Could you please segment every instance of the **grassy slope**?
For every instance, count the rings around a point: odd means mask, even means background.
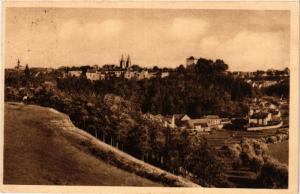
[[[84,185],[139,186],[162,186],[166,185],[181,186],[198,186],[180,177],[178,177],[154,167],[134,158],[110,146],[99,141],[87,133],[73,126],[67,116],[52,109],[37,106],[6,103],[5,108],[4,150],[4,184],[37,184]],[[101,156],[108,156],[103,160]],[[113,161],[113,165],[107,163]],[[121,166],[122,168],[118,168],[115,166]],[[162,180],[164,184],[160,183]],[[142,175],[143,177],[137,175]]]
[[[273,144],[269,144],[268,147],[268,154],[277,159],[281,162],[284,163],[288,164],[288,147],[289,141],[284,141],[279,143]]]

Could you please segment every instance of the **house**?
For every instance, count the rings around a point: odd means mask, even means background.
[[[277,81],[270,81],[266,80],[268,81],[263,81],[261,87],[263,88],[271,86],[277,84]]]
[[[222,119],[217,115],[207,115],[200,118],[201,119],[202,119],[207,122],[208,126],[213,129],[221,129],[223,128],[223,124],[221,123]]]
[[[270,114],[271,112],[272,120],[279,120],[281,116],[281,112],[277,109],[270,108],[268,111]]]
[[[207,123],[196,123],[194,124],[194,128],[196,131],[203,132],[207,132],[211,131],[211,129],[208,125]]]
[[[249,112],[249,114],[250,116],[256,113],[261,112],[260,107],[258,106],[251,106]]]
[[[80,77],[82,73],[82,71],[80,70],[72,70],[68,71],[68,76],[73,77]]]
[[[143,70],[139,72],[138,71],[137,78],[138,80],[147,79],[149,77],[148,72],[149,71]]]
[[[165,78],[165,77],[169,76],[169,72],[162,72],[161,74],[161,78]]]
[[[106,75],[102,73],[99,74],[99,79],[101,80],[105,80],[106,79]]]
[[[255,113],[249,117],[249,125],[264,126],[268,125],[268,122],[272,120],[272,116],[271,113],[265,112],[258,112],[260,113]]]
[[[208,132],[206,131],[211,131],[211,127],[208,125],[207,120],[201,119],[192,119],[190,123],[191,123],[191,129],[193,129],[197,131],[204,132],[204,131]]]
[[[231,119],[226,119],[226,118],[222,120],[219,116],[215,115],[209,115],[202,117],[198,119],[191,119],[188,115],[184,114],[175,114],[171,116],[167,116],[167,118],[164,125],[165,127],[176,128],[182,128],[199,131],[200,132],[208,132],[212,130],[213,129],[220,129],[222,128],[224,124],[232,122],[229,120]]]
[[[231,120],[228,118],[222,118],[221,121],[221,125],[231,124]]]
[[[124,74],[124,78],[126,79],[130,79],[134,77],[135,75],[135,73],[131,71],[126,71]]]
[[[86,78],[93,81],[101,79],[100,78],[100,73],[99,73],[95,71],[89,71],[87,72],[86,73]]]
[[[167,116],[167,120],[165,121],[165,125],[163,126],[173,128],[179,127],[182,128],[187,128],[191,127],[188,121],[192,120],[191,119],[188,115],[184,114],[175,114],[171,116]]]

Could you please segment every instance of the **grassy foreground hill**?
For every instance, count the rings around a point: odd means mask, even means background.
[[[52,109],[33,105],[25,105],[17,103],[5,103],[4,138],[4,184],[20,184],[71,185],[136,186],[185,186],[192,187],[197,185],[189,181],[152,166],[134,158],[129,155],[103,143],[87,133],[75,127],[69,119],[69,117]]]

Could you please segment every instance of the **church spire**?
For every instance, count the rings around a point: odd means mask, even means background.
[[[125,68],[125,62],[123,54],[122,54],[120,62],[120,67],[121,69]]]
[[[129,54],[126,62],[126,68],[130,67],[131,65],[131,61],[130,56]]]

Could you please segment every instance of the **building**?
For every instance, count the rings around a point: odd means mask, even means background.
[[[222,120],[219,116],[215,115],[206,115],[208,116],[204,116],[198,119],[193,119],[191,120],[192,126],[195,130],[203,130],[201,129],[206,125],[207,125],[205,131],[210,131],[212,129],[222,129],[223,125]],[[203,127],[201,128],[199,127]]]
[[[165,127],[176,128],[182,128],[191,130],[195,130],[199,132],[208,132],[212,130],[213,129],[220,129],[223,127],[223,123],[221,123],[221,121],[222,119],[215,115],[208,115],[204,117],[202,117],[198,119],[191,119],[188,115],[184,114],[175,114],[171,116],[168,116],[166,121],[165,123]]]
[[[163,126],[173,128],[179,127],[184,128],[188,127],[188,121],[192,120],[191,119],[188,115],[184,114],[175,114],[171,116],[167,116],[167,120],[165,121],[165,125]]]
[[[261,108],[257,105],[253,106],[250,106],[249,113],[250,116],[256,113],[261,112]]]
[[[121,69],[125,69],[126,67],[126,60],[125,62],[124,58],[122,54],[120,61],[120,67]]]
[[[211,129],[208,125],[207,123],[196,123],[194,124],[194,128],[196,131],[203,132],[207,132],[211,131]]]
[[[138,80],[147,79],[149,78],[149,75],[147,70],[141,70],[143,71],[138,72],[137,80],[138,78]]]
[[[200,118],[201,119],[202,119],[207,122],[209,126],[214,127],[220,128],[219,127],[220,124],[221,126],[221,121],[222,119],[217,115],[207,115]]]
[[[131,60],[129,54],[126,61],[126,68],[130,68],[131,66]]]
[[[120,68],[123,69],[127,69],[131,67],[131,60],[129,54],[126,61],[124,59],[123,53],[120,60]]]
[[[169,76],[169,72],[162,72],[161,74],[161,78],[165,78],[165,77]]]
[[[86,72],[86,78],[90,80],[95,81],[100,79],[100,73],[95,71],[90,71]]]
[[[281,112],[277,109],[270,108],[268,111],[270,114],[271,112],[271,117],[273,121],[280,120],[281,120]]]
[[[221,118],[221,125],[231,124],[231,119],[227,118]]]
[[[138,79],[136,80],[148,79],[152,77],[161,77],[163,78],[169,76],[169,72],[168,71],[160,72],[149,71],[148,69],[144,68],[142,68],[135,64],[133,66],[129,54],[126,60],[124,60],[124,55],[122,55],[120,61],[120,66],[116,66],[112,64],[105,64],[102,68],[101,70],[105,76],[105,79],[108,79],[114,77],[129,79]]]
[[[20,71],[25,70],[25,66],[20,65],[20,61],[18,58],[17,65],[15,66],[15,70]]]
[[[269,87],[270,86],[274,85],[278,83],[277,81],[272,81],[266,80],[268,81],[263,81],[261,84],[261,88]]]
[[[255,113],[249,117],[249,125],[252,126],[264,126],[268,125],[268,124],[272,119],[271,113],[263,112],[258,112],[260,113]]]
[[[132,71],[128,71],[130,70],[126,71],[125,70],[124,77],[126,79],[131,79],[135,77],[135,73]]]
[[[186,58],[186,67],[188,67],[188,66],[196,64],[196,60],[198,60],[192,56],[188,57],[190,58]]]
[[[211,131],[211,128],[208,124],[206,120],[200,119],[192,119],[190,123],[191,123],[191,129],[193,129],[200,132],[206,132]]]
[[[82,73],[82,71],[80,70],[72,70],[68,71],[68,76],[73,77],[80,77]]]

